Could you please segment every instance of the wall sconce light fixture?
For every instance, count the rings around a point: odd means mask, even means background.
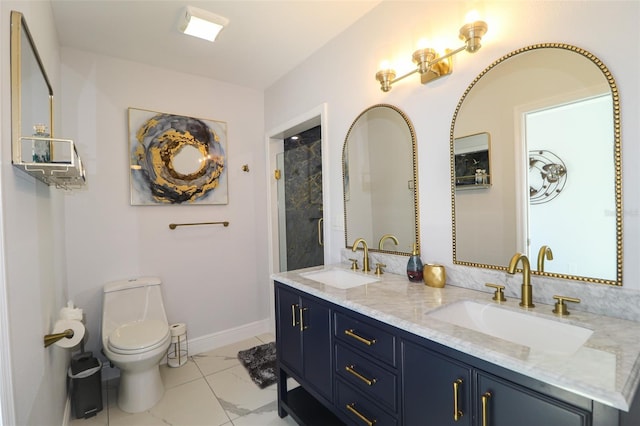
[[[452,73],[453,69],[452,56],[464,50],[470,53],[474,53],[480,49],[481,45],[481,40],[488,29],[487,24],[483,21],[478,20],[464,25],[460,29],[459,38],[463,40],[465,44],[461,47],[454,50],[446,49],[442,56],[438,56],[437,52],[433,49],[429,48],[418,49],[413,53],[412,58],[417,67],[408,73],[396,78],[396,72],[392,69],[382,69],[376,73],[376,80],[380,83],[382,92],[387,92],[391,90],[392,84],[418,72],[421,77],[421,83],[425,84],[438,78]]]
[[[228,19],[208,11],[190,6],[187,6],[180,21],[179,30],[185,34],[201,38],[213,42],[217,37],[221,30],[229,23]]]

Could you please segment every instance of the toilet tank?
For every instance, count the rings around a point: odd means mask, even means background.
[[[133,279],[110,282],[104,285],[103,310],[103,332],[109,333],[121,325],[132,322],[153,319],[167,322],[167,319],[161,292],[161,280],[156,277],[142,277]]]

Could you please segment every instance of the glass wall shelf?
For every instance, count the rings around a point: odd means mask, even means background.
[[[68,190],[80,188],[86,184],[86,174],[84,166],[73,141],[68,139],[60,139],[35,136],[19,137],[19,142],[13,151],[13,165],[17,168],[24,171],[35,178],[49,185]]]

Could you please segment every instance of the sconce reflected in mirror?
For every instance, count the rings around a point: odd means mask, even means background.
[[[464,41],[464,45],[454,50],[446,49],[444,55],[438,56],[437,52],[431,48],[422,48],[415,51],[412,56],[412,60],[416,64],[417,68],[397,78],[395,70],[386,67],[376,73],[376,80],[380,83],[382,92],[387,92],[392,89],[392,84],[397,82],[417,72],[421,77],[421,84],[425,84],[429,82],[452,73],[453,69],[453,64],[452,57],[463,50],[473,54],[481,48],[481,40],[488,29],[486,22],[479,20],[461,26],[459,33],[459,38]]]

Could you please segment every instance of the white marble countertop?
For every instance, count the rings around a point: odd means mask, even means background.
[[[519,373],[624,411],[628,411],[640,380],[640,323],[578,311],[571,311],[571,316],[559,317],[552,313],[553,306],[536,303],[536,307],[528,310],[529,314],[569,323],[593,330],[592,334],[585,344],[572,355],[555,355],[533,350],[524,346],[431,318],[425,315],[430,311],[461,300],[470,300],[484,303],[491,302],[491,293],[487,293],[449,285],[441,289],[429,287],[421,283],[412,283],[404,276],[387,273],[381,275],[379,281],[349,289],[340,289],[300,276],[301,272],[335,268],[349,269],[344,265],[328,265],[274,274],[273,279],[338,305],[371,317],[398,328]],[[523,311],[517,299],[510,298],[499,305],[505,309]]]

